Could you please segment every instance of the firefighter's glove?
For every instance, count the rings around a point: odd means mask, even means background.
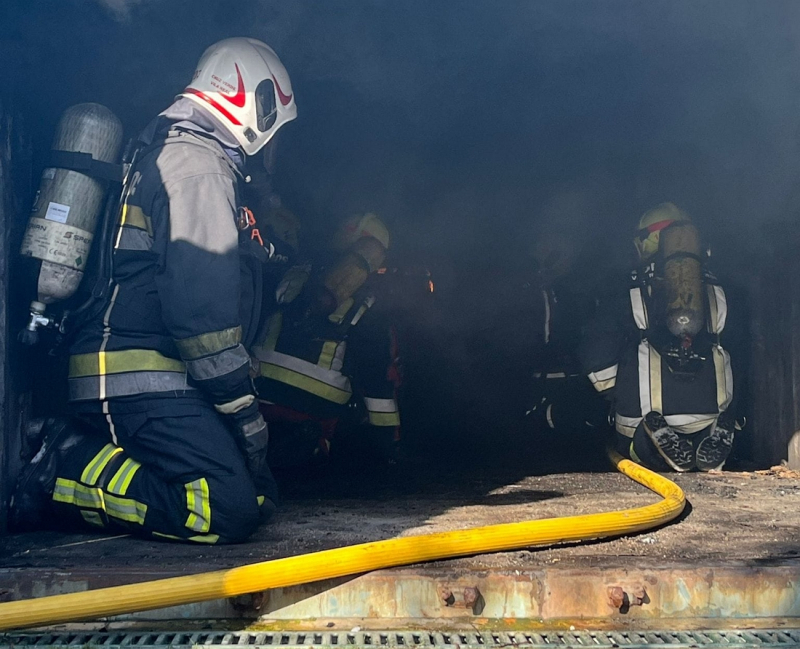
[[[268,429],[266,423],[258,409],[258,404],[253,395],[246,395],[233,401],[216,405],[215,408],[229,420],[237,435],[237,440],[246,456],[249,469],[257,468],[266,463],[266,455],[268,443]],[[258,466],[251,467],[251,463]]]

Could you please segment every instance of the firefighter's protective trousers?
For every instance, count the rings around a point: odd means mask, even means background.
[[[60,463],[53,496],[57,516],[64,522],[86,523],[103,528],[115,528],[158,539],[182,540],[200,543],[226,543],[242,541],[255,530],[259,521],[257,496],[235,436],[209,402],[196,394],[178,393],[173,396],[153,396],[127,400],[112,400],[103,404],[103,412],[78,412],[77,416],[86,433],[86,439],[71,450],[65,461]]]

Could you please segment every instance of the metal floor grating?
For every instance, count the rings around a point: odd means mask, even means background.
[[[263,647],[280,647],[284,649],[343,647],[350,649],[381,647],[411,647],[457,649],[492,649],[502,647],[538,648],[557,647],[620,647],[633,649],[641,647],[683,648],[752,647],[800,647],[800,629],[796,630],[700,631],[673,631],[631,632],[597,631],[481,632],[378,631],[352,633],[340,632],[214,632],[171,633],[155,632],[61,633],[25,633],[0,635],[0,649],[12,648],[54,647],[77,649],[88,647],[103,647],[109,649],[138,647],[144,649],[236,646]]]

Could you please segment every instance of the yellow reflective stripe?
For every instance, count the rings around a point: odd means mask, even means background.
[[[57,478],[52,499],[55,501],[74,505],[80,507],[85,507],[96,509],[105,510],[104,496],[100,488],[94,487],[88,487],[75,481],[62,478]]]
[[[126,202],[123,206],[120,225],[144,230],[152,237],[153,235],[152,220],[150,216],[146,215],[140,207],[134,205],[130,205]]]
[[[326,369],[331,369],[335,355],[338,343],[334,341],[325,341],[317,363],[317,365]]]
[[[261,495],[259,496],[257,496],[257,503],[259,507],[265,502],[265,496]]]
[[[211,515],[209,486],[205,477],[201,479],[185,484],[187,503],[187,508],[190,513],[185,524],[186,527],[194,531],[204,533],[210,529]]]
[[[87,464],[81,476],[81,482],[91,486],[96,484],[102,472],[117,453],[122,452],[122,448],[110,443],[102,448],[100,452]]]
[[[239,326],[219,331],[209,332],[180,340],[176,339],[175,342],[181,356],[185,360],[192,360],[215,354],[230,348],[234,347],[241,342],[242,330],[241,326]]]
[[[122,520],[139,524],[144,525],[147,508],[146,504],[127,498],[123,498],[109,494],[105,494],[106,511],[109,516]]]
[[[375,412],[369,411],[368,416],[369,424],[376,426],[399,426],[400,424],[399,412],[386,413],[382,412]]]
[[[101,516],[97,512],[81,510],[81,514],[84,520],[91,525],[101,527],[105,527],[105,523],[103,521]]]
[[[332,314],[328,316],[329,321],[335,324],[340,324],[343,320],[354,304],[354,299],[351,297],[342,302]]]
[[[139,371],[185,372],[186,368],[182,361],[166,357],[154,350],[133,349],[129,350],[81,354],[71,356],[69,364],[69,377],[74,378]]]
[[[110,493],[122,496],[125,495],[136,472],[141,468],[141,464],[130,458],[127,458],[112,478],[108,485],[107,489]]]
[[[202,535],[198,535],[185,538],[167,534],[156,532],[152,532],[153,536],[172,540],[185,541],[190,541],[200,543],[214,544],[218,542],[219,536],[214,534]]]
[[[263,348],[270,351],[274,351],[282,328],[283,316],[282,312],[277,312],[271,316],[269,320],[267,336],[263,344]]]
[[[260,367],[260,372],[263,377],[278,381],[305,391],[332,402],[342,405],[348,402],[351,397],[351,392],[339,389],[329,385],[319,380],[289,369],[275,365],[271,363],[261,362]]]

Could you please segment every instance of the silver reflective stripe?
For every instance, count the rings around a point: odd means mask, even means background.
[[[555,426],[552,417],[552,404],[548,404],[546,411],[546,417],[548,425],[551,429],[555,429]]]
[[[652,411],[662,412],[661,385],[661,360],[659,355],[651,346],[647,340],[643,340],[638,346],[638,362],[639,384],[641,415],[643,416]]]
[[[648,330],[648,317],[641,290],[640,288],[630,288],[630,298],[633,316],[637,327],[641,330]]]
[[[255,351],[256,358],[260,361],[285,368],[309,377],[343,391],[352,392],[349,378],[337,371],[320,367],[316,364],[288,355],[279,352],[266,350],[258,347]]]
[[[729,406],[733,397],[733,380],[730,357],[728,353],[719,345],[713,345],[712,352],[714,361],[717,386],[717,403],[719,412],[725,411]]]
[[[266,425],[263,419],[260,416],[259,418],[242,426],[242,431],[246,437],[256,434],[260,433],[266,429]]]
[[[118,238],[118,242],[116,248],[119,250],[142,251],[148,251],[152,249],[153,243],[153,237],[145,231],[137,228],[122,227]]]
[[[107,375],[100,377],[94,376],[75,378],[70,378],[68,382],[69,392],[69,399],[73,401],[95,399],[101,399],[155,392],[163,392],[177,390],[189,390],[194,389],[187,384],[186,373],[152,371],[154,372],[135,372]],[[101,381],[103,381],[105,390],[101,391]]]
[[[141,502],[128,498],[123,498],[109,494],[105,494],[104,500],[106,505],[106,513],[111,517],[130,522],[144,525],[147,511],[147,505]]]
[[[342,341],[337,345],[333,360],[330,369],[334,371],[339,372],[342,370],[347,347],[347,341]]]
[[[614,387],[618,370],[618,364],[614,364],[614,365],[599,371],[590,373],[588,377],[595,389],[599,391],[603,391]]]
[[[617,431],[627,437],[632,438],[637,427],[641,421],[643,417],[626,417],[619,414],[615,414],[615,427]]]
[[[364,401],[368,411],[373,412],[393,413],[398,411],[398,406],[394,398],[384,399],[371,398],[365,397]]]
[[[723,331],[726,323],[727,315],[727,299],[723,288],[718,285],[706,285],[709,307],[709,323],[708,328],[711,333],[718,334]]]
[[[685,434],[695,433],[714,423],[719,415],[716,414],[683,414],[679,415],[665,415],[665,419],[669,426],[677,432]]]
[[[351,321],[351,326],[355,326],[360,320],[363,316],[366,311],[374,305],[375,299],[373,296],[368,296],[364,301],[361,307],[360,307]]]
[[[193,531],[201,533],[209,532],[211,520],[210,491],[208,483],[204,477],[184,485],[186,494],[187,507],[189,514],[185,526]]]
[[[201,359],[184,361],[191,376],[198,381],[213,379],[229,374],[239,369],[244,365],[249,365],[250,360],[249,356],[242,345],[240,343],[235,347]]]

